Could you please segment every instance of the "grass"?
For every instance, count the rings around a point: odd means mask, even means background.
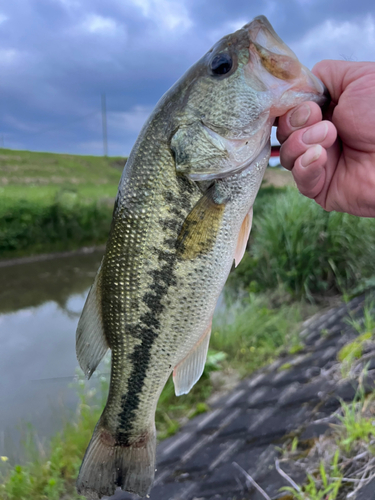
[[[282,299],[266,293],[260,294],[250,293],[246,299],[241,302],[236,302],[222,315],[218,315],[214,320],[210,345],[213,349],[226,353],[231,366],[239,371],[241,375],[247,375],[261,366],[274,360],[281,352],[290,350],[295,352],[301,349],[300,340],[298,336],[299,327],[302,320],[316,311],[315,307],[302,302],[290,302],[288,294],[282,292],[284,303],[274,305]]]
[[[298,489],[291,487],[285,487],[281,488],[281,491],[286,491],[292,494],[292,497],[298,500],[336,500],[340,489],[343,477],[338,465],[340,455],[339,454],[339,450],[337,450],[329,467],[329,472],[327,473],[324,462],[320,463],[319,469],[315,475],[308,474],[306,483],[303,488],[298,487]]]
[[[360,359],[366,346],[373,340],[375,332],[375,319],[374,315],[375,307],[374,301],[370,298],[365,301],[363,312],[363,320],[360,321],[351,315],[346,321],[353,329],[357,331],[358,335],[353,341],[349,342],[342,347],[338,353],[337,358],[341,365],[341,372],[343,377],[348,377],[350,374],[356,360]]]
[[[308,464],[308,459],[304,459],[303,469],[307,471],[307,479],[305,484],[281,488],[290,493],[293,499],[302,500],[331,500],[349,498],[353,497],[354,491],[364,485],[375,472],[375,430],[373,417],[375,410],[375,392],[366,399],[360,390],[355,400],[348,404],[342,401],[340,412],[338,416],[339,424],[335,425],[333,435],[317,441],[309,451],[309,456],[313,457],[312,463]],[[297,457],[297,464],[300,456],[306,456],[306,451],[303,443],[299,443],[295,437],[290,446],[290,458]]]
[[[84,156],[39,152],[20,151],[0,149],[0,186],[7,191],[9,187],[13,186],[13,193],[17,192],[17,188],[33,186],[59,187],[65,185],[83,187],[88,185],[99,186],[110,184],[115,185],[118,181],[126,158],[114,157]]]
[[[370,296],[366,299],[364,307],[359,319],[351,313],[346,322],[359,334],[356,338],[342,347],[337,356],[338,366],[343,378],[349,376],[358,379],[359,386],[354,400],[349,403],[342,401],[340,408],[336,413],[338,423],[333,425],[331,434],[322,436],[314,441],[300,442],[296,436],[287,440],[284,450],[284,460],[294,459],[307,475],[305,484],[282,488],[291,494],[293,499],[302,500],[343,500],[347,498],[355,498],[355,494],[375,476],[375,391],[370,392],[366,397],[364,388],[367,378],[367,370],[366,365],[360,374],[352,370],[357,361],[362,357],[365,347],[373,337],[375,330],[375,310],[373,298]]]
[[[84,246],[104,243],[107,237],[111,220],[114,200],[122,168],[125,163],[125,158],[112,158],[66,155],[47,153],[35,153],[24,151],[1,150],[0,159],[0,258],[8,258],[17,256],[72,249]]]
[[[375,271],[375,262],[372,256],[375,243],[375,220],[362,218],[334,212],[327,213],[313,201],[301,196],[295,188],[287,188],[282,194],[259,199],[261,207],[259,216],[254,216],[254,233],[249,252],[241,265],[231,277],[230,281],[234,289],[243,284],[251,291],[260,291],[277,288],[280,284],[296,298],[303,298],[311,301],[318,300],[327,295],[349,292],[362,281],[372,276]]]

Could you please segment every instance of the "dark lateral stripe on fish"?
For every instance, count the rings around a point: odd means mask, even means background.
[[[136,412],[140,403],[140,399],[149,367],[152,348],[158,336],[160,327],[160,317],[164,308],[162,300],[168,293],[170,286],[176,285],[176,279],[174,275],[174,269],[177,258],[174,239],[173,248],[171,236],[165,236],[162,249],[152,249],[157,255],[161,267],[151,272],[152,280],[150,291],[146,293],[141,300],[148,307],[149,311],[141,317],[138,324],[125,324],[125,333],[143,341],[127,356],[132,365],[132,370],[128,382],[128,392],[122,396],[121,401],[122,410],[118,415],[120,423],[117,430],[116,437],[117,443],[127,447],[133,438],[132,431],[132,425],[136,417]],[[166,191],[164,197],[170,206],[174,208],[171,212],[171,217],[159,220],[159,225],[172,231],[177,237],[187,213],[191,210],[191,194],[198,191],[196,185],[186,178],[178,177],[178,192]]]
[[[141,339],[141,344],[136,346],[129,357],[133,367],[128,382],[128,390],[121,400],[122,410],[118,415],[120,422],[117,432],[116,438],[117,442],[123,445],[129,445],[132,433],[132,425],[136,415],[140,402],[140,398],[147,374],[151,357],[151,350],[159,334],[160,324],[160,316],[164,308],[162,300],[167,294],[170,286],[176,285],[176,279],[174,275],[174,268],[176,260],[176,255],[159,250],[158,253],[158,261],[166,263],[159,269],[152,271],[153,282],[150,287],[152,291],[145,294],[142,299],[149,309],[140,319],[140,324],[133,328],[133,335],[137,330],[137,337]]]

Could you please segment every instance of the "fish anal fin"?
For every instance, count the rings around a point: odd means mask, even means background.
[[[77,327],[76,338],[76,353],[80,366],[87,377],[91,376],[107,351],[109,347],[104,333],[102,320],[101,307],[101,275],[99,269],[93,285],[90,290]]]
[[[206,360],[211,330],[212,320],[202,336],[183,360],[180,361],[173,370],[173,380],[175,388],[175,393],[178,397],[183,394],[187,394],[199,379],[203,373]]]
[[[184,260],[194,259],[199,255],[208,253],[214,245],[218,234],[225,207],[225,203],[218,203],[213,199],[214,189],[212,187],[198,201],[186,218],[184,222],[177,240],[177,256]]]
[[[237,267],[244,255],[251,230],[253,214],[253,206],[245,217],[240,230],[237,242],[236,250],[234,255],[235,267]]]

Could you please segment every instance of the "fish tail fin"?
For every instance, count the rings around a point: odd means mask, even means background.
[[[150,491],[154,477],[155,468],[156,433],[154,424],[138,440],[130,445],[125,445],[117,443],[115,438],[108,430],[103,427],[99,421],[95,429],[82,463],[77,481],[77,489],[79,493],[93,500],[100,499],[104,496],[109,496],[113,495],[117,487],[121,487],[124,491],[135,493],[142,497],[146,496]]]

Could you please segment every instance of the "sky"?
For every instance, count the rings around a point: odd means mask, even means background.
[[[110,156],[127,156],[144,122],[159,99],[179,77],[223,36],[239,28],[259,14],[266,15],[277,32],[305,65],[311,68],[318,61],[327,58],[358,61],[375,61],[375,0],[105,0],[0,0],[0,147],[76,154],[103,155],[101,96],[105,94],[107,112],[108,152]]]

